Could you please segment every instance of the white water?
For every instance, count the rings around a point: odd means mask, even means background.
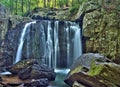
[[[66,23],[66,28],[67,40],[67,68],[69,66],[70,62],[70,57],[71,59],[70,54],[70,38],[69,34],[70,28],[69,30],[68,22],[64,22]]]
[[[54,33],[54,68],[57,68],[57,59],[59,56],[59,49],[60,51],[59,45],[59,41],[58,36],[59,38],[58,34],[58,30],[59,26],[58,27],[59,22],[57,21],[55,22]]]
[[[78,27],[80,26],[75,24],[76,26],[71,26],[72,30],[73,28],[75,32],[74,39],[74,47],[73,54],[74,52],[73,56],[74,60],[78,58],[82,53],[82,46],[81,48],[82,44],[81,39],[81,34],[80,36],[81,32],[80,34],[81,29]],[[73,25],[74,25],[74,24],[73,24]]]
[[[0,75],[9,75],[13,74],[9,72],[8,71],[0,73]]]
[[[48,23],[47,36],[46,46],[46,50],[47,54],[46,52],[47,59],[46,60],[47,64],[51,69],[52,65],[52,60],[53,54],[52,56],[53,52],[53,43],[51,35],[52,30],[51,26],[51,22],[49,20]]]
[[[30,29],[28,29],[27,32],[28,33],[27,36],[27,51],[26,55],[27,53],[27,58],[31,57],[30,56],[30,33],[29,35]]]
[[[22,33],[21,34],[20,41],[17,51],[15,63],[19,62],[21,59],[22,54],[22,50],[25,38],[25,35],[28,27],[32,24],[36,23],[36,21],[28,23],[27,23],[23,29]]]

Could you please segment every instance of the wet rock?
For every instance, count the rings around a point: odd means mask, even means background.
[[[17,63],[13,65],[6,68],[6,70],[12,73],[13,74],[17,74],[22,70],[26,68],[35,64],[38,64],[37,60],[33,59],[26,59],[28,60],[24,60]]]

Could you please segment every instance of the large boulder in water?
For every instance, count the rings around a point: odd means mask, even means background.
[[[112,63],[108,60],[107,59],[107,58],[99,54],[98,53],[96,57],[96,54],[87,53],[89,54],[84,54],[74,62],[70,71],[65,80],[65,82],[69,85],[74,87],[74,86],[76,87],[75,85],[77,85],[77,87],[79,87],[80,87],[82,83],[83,86],[92,87],[118,87],[120,86],[120,82],[119,78],[120,74],[120,65],[113,63]]]

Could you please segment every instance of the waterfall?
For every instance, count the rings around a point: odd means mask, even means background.
[[[45,63],[50,67],[57,69],[62,68],[69,68],[75,59],[79,57],[82,53],[82,48],[81,36],[80,34],[81,30],[78,24],[74,22],[66,21],[55,21],[41,20],[37,22],[35,22],[26,23],[25,27],[23,29],[22,34],[21,32],[20,42],[17,50],[15,63],[21,60],[21,57],[24,55],[26,59],[27,58],[32,57],[32,58],[36,58],[42,60],[44,60],[44,64]],[[36,26],[34,26],[30,27],[31,24],[33,24],[35,23]],[[24,50],[21,49],[25,48],[24,49]],[[28,33],[30,34],[25,34]],[[24,52],[22,52],[23,50]],[[25,53],[23,54],[21,53]],[[28,28],[30,29],[27,29]]]
[[[46,61],[48,66],[51,67],[52,67],[52,63],[53,51],[53,43],[51,35],[52,32],[51,23],[49,20],[48,22],[47,35],[46,48],[47,55],[46,53],[47,58]]]
[[[78,58],[82,53],[82,46],[81,48],[82,44],[81,39],[81,34],[80,36],[81,32],[80,34],[81,30],[78,25],[70,27],[73,28],[75,32],[74,39],[74,51],[72,52],[74,52],[73,56],[74,60]]]
[[[66,28],[66,32],[67,36],[66,34],[67,38],[67,68],[69,66],[70,62],[69,58],[70,60],[70,39],[69,32],[70,30],[68,26],[68,22],[65,22],[66,24],[65,30]]]
[[[25,36],[27,29],[31,24],[36,23],[35,21],[33,22],[27,23],[23,29],[22,33],[21,34],[20,41],[17,51],[15,62],[16,63],[21,60],[22,50],[25,38]]]
[[[59,24],[58,26],[59,22],[57,21],[55,22],[54,33],[54,67],[57,68],[57,59],[59,56],[59,50],[60,52],[59,47],[59,41],[58,36],[59,38],[58,33]]]

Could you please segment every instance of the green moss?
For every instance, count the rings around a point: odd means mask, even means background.
[[[117,85],[120,85],[120,78],[119,80],[120,74],[120,69],[119,65],[117,65],[112,63],[110,64],[104,64],[104,67],[101,73],[100,72],[100,76],[104,79],[108,80],[108,81]]]
[[[93,76],[99,75],[103,68],[103,65],[96,65],[94,61],[91,63],[91,67],[88,73],[88,75]]]
[[[80,72],[82,70],[82,66],[79,66],[74,69],[70,71],[70,75],[72,75],[72,74]]]

